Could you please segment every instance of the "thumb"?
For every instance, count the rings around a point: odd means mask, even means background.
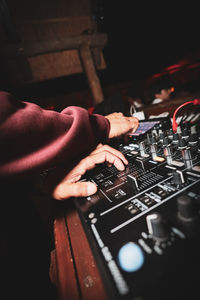
[[[89,196],[97,192],[97,187],[94,183],[90,182],[83,182],[69,183],[63,182],[56,187],[53,193],[53,195],[54,199],[59,200],[63,200],[67,199],[71,197],[84,197]]]

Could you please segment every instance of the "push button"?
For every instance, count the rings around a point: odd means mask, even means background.
[[[143,266],[144,260],[144,255],[140,247],[140,246],[133,242],[129,242],[120,248],[118,255],[118,259],[121,269],[127,272],[134,272],[138,270]]]

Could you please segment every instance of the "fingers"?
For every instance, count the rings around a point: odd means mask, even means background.
[[[125,168],[123,161],[116,155],[106,150],[104,150],[104,151],[96,153],[91,155],[86,159],[88,159],[87,166],[89,171],[89,168],[93,168],[95,166],[93,165],[100,164],[106,162],[115,166],[118,170],[123,171]],[[125,164],[128,164],[127,160]]]
[[[122,160],[125,165],[129,164],[128,163],[127,159],[125,157],[121,152],[116,149],[111,147],[112,146],[106,145],[98,145],[96,149],[90,154],[92,155],[103,151],[107,151],[118,157]]]
[[[63,180],[67,180],[71,182],[74,182],[79,180],[83,174],[95,167],[98,164],[106,162],[112,164],[113,161],[115,165],[119,170],[124,170],[124,165],[128,165],[128,162],[124,156],[121,152],[107,145],[101,145],[96,148],[90,155],[83,159],[67,174]]]
[[[78,165],[69,172],[65,177],[56,187],[53,192],[53,197],[57,200],[62,200],[74,197],[86,196],[94,194],[97,190],[96,185],[90,182],[77,182],[81,177],[84,174],[88,171],[92,169],[98,164],[106,162],[110,165],[114,165],[118,170],[123,171],[128,162],[123,155],[117,150],[107,145],[99,147],[94,151],[87,157],[81,160]]]
[[[114,112],[114,113],[107,115],[106,118],[110,119],[118,117],[122,117],[123,115],[123,113],[119,112]]]
[[[138,118],[134,117],[124,117],[125,120],[129,122],[129,125],[130,129],[135,130],[136,130],[139,124],[139,122]]]
[[[96,193],[97,189],[97,187],[94,183],[90,182],[79,182],[75,183],[63,182],[57,186],[53,192],[53,195],[54,199],[59,200],[65,200],[72,197],[86,197]]]
[[[129,130],[134,131],[138,128],[139,125],[139,121],[138,118],[132,117],[127,117],[127,120],[130,122],[131,126],[130,124],[131,128],[131,129]]]
[[[110,128],[109,137],[110,138],[118,137],[131,131],[135,131],[137,129],[139,122],[137,118],[133,117],[126,117],[122,115],[116,114],[118,115],[112,114],[112,116],[108,115],[109,116],[104,116],[109,120],[110,124]]]

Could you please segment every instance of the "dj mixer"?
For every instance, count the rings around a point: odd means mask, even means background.
[[[75,199],[75,203],[106,287],[109,299],[121,300],[125,299],[138,300],[147,300],[198,299],[199,292],[200,264],[200,127],[198,123],[183,122],[176,131],[172,130],[171,121],[149,121],[140,122],[139,133],[129,134],[127,142],[117,141],[114,146],[124,154],[129,163],[124,171],[118,171],[114,166],[108,167],[105,163],[87,173],[83,180],[89,180],[97,184],[98,190],[96,194],[89,197]]]

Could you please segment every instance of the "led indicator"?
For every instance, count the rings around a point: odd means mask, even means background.
[[[121,248],[119,251],[118,256],[119,264],[122,270],[126,271],[127,272],[134,272],[140,269],[142,266],[144,262],[144,255],[141,249],[136,243],[130,242],[121,247]]]

